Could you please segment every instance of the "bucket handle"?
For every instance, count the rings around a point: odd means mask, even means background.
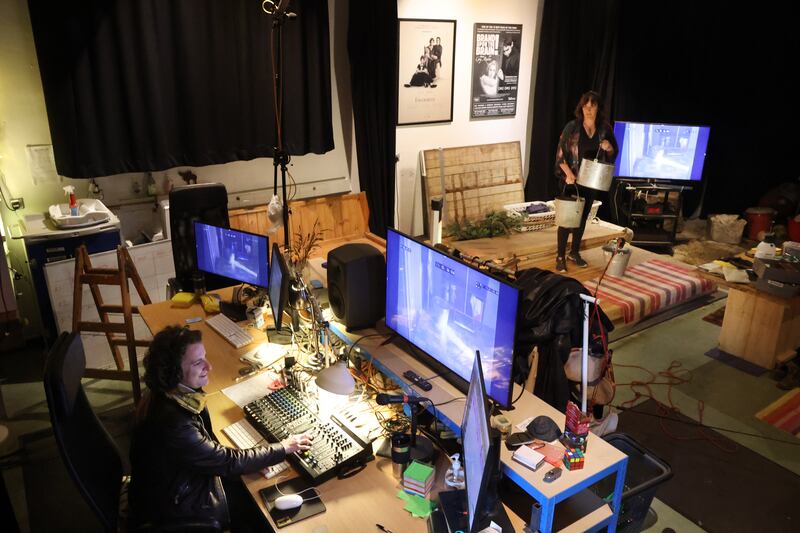
[[[572,185],[575,187],[576,191],[577,198],[579,199],[581,198],[580,196],[579,189],[576,182],[570,185]],[[566,196],[566,188],[568,184],[565,182],[564,181],[564,186],[562,190],[562,195]]]

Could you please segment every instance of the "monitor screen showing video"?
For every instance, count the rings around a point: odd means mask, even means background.
[[[195,222],[195,233],[198,270],[226,277],[236,281],[264,288],[268,288],[269,280],[269,269],[268,264],[269,244],[266,236],[249,233],[237,230],[209,225],[201,222]]]
[[[502,407],[510,406],[513,352],[519,290],[510,284],[389,228],[387,235],[386,325],[424,352],[433,362],[447,369],[441,375],[466,392],[473,365],[475,351],[480,350],[488,396]],[[442,370],[431,364],[435,372]]]

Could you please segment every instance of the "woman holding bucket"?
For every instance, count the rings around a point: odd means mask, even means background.
[[[557,232],[557,247],[556,270],[560,272],[566,272],[566,259],[570,260],[580,267],[586,267],[587,263],[581,257],[579,253],[581,240],[584,232],[587,218],[597,193],[597,189],[582,186],[576,183],[582,159],[600,161],[604,163],[613,163],[619,149],[611,126],[605,119],[601,97],[597,92],[589,91],[582,95],[575,109],[575,119],[566,124],[560,137],[556,156],[555,173],[564,191],[569,184],[577,189],[579,199],[584,200],[581,211],[577,213],[573,221],[559,225]],[[567,243],[570,233],[572,234],[571,253],[566,254]]]

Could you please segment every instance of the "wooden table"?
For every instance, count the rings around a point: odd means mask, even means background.
[[[728,297],[722,326],[719,339],[719,349],[768,369],[772,369],[778,364],[791,359],[800,345],[800,296],[789,298],[783,298],[766,293],[757,289],[751,284],[730,283],[718,276],[698,270],[697,274],[728,288]]]
[[[268,480],[257,474],[243,476],[246,487],[273,528],[280,532],[306,531],[340,533],[376,531],[375,524],[380,523],[395,532],[427,531],[426,521],[414,518],[403,509],[404,503],[395,496],[400,487],[392,474],[392,460],[376,457],[364,470],[352,477],[344,480],[332,479],[316,487],[328,511],[279,530],[271,519],[259,494],[259,490],[274,484],[278,478]],[[207,358],[213,367],[207,388],[209,412],[219,440],[225,445],[233,447],[221,429],[243,418],[243,410],[219,391],[233,384],[242,363],[237,359],[253,346],[235,349],[203,322],[196,322],[189,327],[203,332],[203,341],[207,351]],[[169,301],[140,307],[141,316],[154,334],[170,324],[184,324],[187,318],[207,316],[199,304],[184,309],[172,308]],[[443,457],[438,465],[434,493],[444,489],[443,481],[447,459]],[[266,339],[264,333],[250,329],[257,343]],[[515,528],[520,532],[525,524],[511,513]],[[230,289],[216,291],[229,298]],[[292,477],[297,475],[291,469],[288,474]],[[281,481],[287,478],[279,476]]]
[[[627,456],[602,439],[590,433],[588,440],[585,467],[576,471],[563,470],[561,477],[552,483],[543,482],[543,472],[550,468],[534,472],[511,459],[511,452],[504,446],[500,447],[504,473],[541,505],[541,519],[538,527],[541,532],[560,531],[585,531],[608,527],[608,531],[615,531],[617,519],[627,464]],[[383,338],[377,337],[365,338],[357,344],[380,370],[400,385],[407,394],[423,395],[401,376],[410,369],[422,376],[432,375],[432,371],[425,365],[392,343],[381,346]],[[465,402],[453,400],[464,397],[463,393],[439,377],[430,381],[434,388],[423,394],[437,404],[444,404],[437,408],[439,418],[454,431],[459,433]],[[515,425],[530,417],[541,415],[550,416],[563,430],[566,416],[527,391],[523,391],[513,410],[504,413]],[[589,491],[588,487],[610,475],[616,475],[615,495],[610,507]],[[362,336],[378,333],[389,334],[385,329],[363,329],[356,335],[348,334],[342,325],[334,323],[331,328],[346,342],[353,342]],[[511,397],[517,398],[521,391],[516,384]],[[558,514],[554,511],[559,503]]]

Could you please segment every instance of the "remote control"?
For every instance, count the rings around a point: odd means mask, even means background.
[[[407,370],[407,371],[403,373],[403,376],[414,384],[422,390],[426,392],[432,390],[432,385],[428,381],[421,377],[411,370]]]

